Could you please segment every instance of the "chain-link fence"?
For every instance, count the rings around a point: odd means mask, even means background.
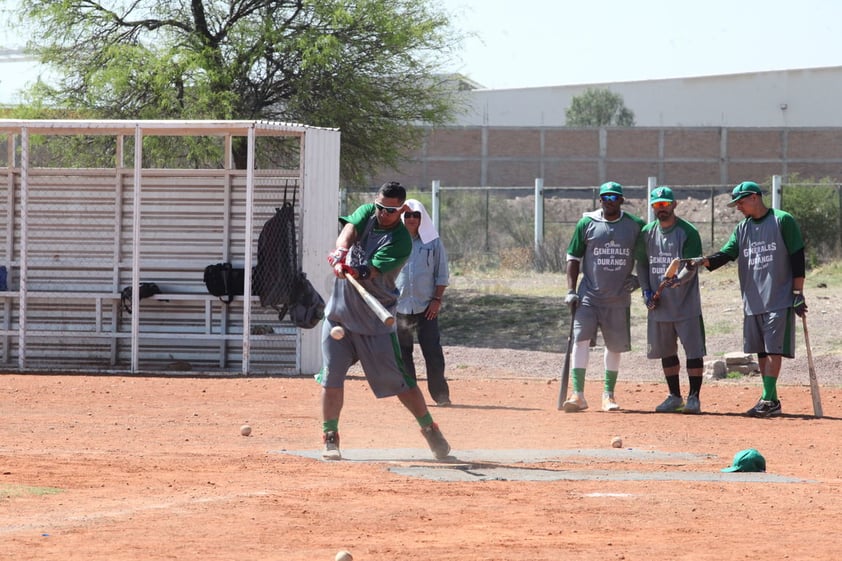
[[[599,208],[598,186],[576,187],[535,186],[513,187],[441,187],[436,191],[439,199],[439,230],[452,264],[463,268],[480,267],[532,268],[541,271],[556,272],[564,270],[566,250],[576,224],[585,212]],[[812,261],[837,256],[842,245],[842,186],[831,183],[784,183],[782,190],[782,207],[792,213],[800,223]],[[700,233],[705,253],[717,251],[728,239],[735,226],[744,216],[728,205],[733,185],[671,185],[677,202],[676,214],[694,224]],[[647,203],[649,187],[645,185],[625,185],[623,210],[648,221],[652,220]],[[373,201],[374,193],[350,192],[341,197],[344,211],[350,212],[360,204]],[[407,196],[421,200],[432,213],[433,191],[411,192]],[[536,206],[536,192],[543,200]],[[536,212],[542,212],[542,218],[536,221]],[[766,204],[772,206],[771,197],[766,197]],[[763,186],[768,194],[770,186]]]

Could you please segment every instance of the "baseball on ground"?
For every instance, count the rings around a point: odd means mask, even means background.
[[[622,437],[616,436],[612,438],[611,442],[611,446],[615,448],[621,448],[623,445]]]
[[[244,436],[248,436],[251,434],[252,430],[250,426],[251,425],[245,424],[241,426],[240,431],[241,435]]]
[[[342,339],[345,335],[345,333],[344,329],[340,326],[334,326],[330,331],[330,336],[335,339],[338,340]]]
[[[335,561],[352,561],[353,559],[351,553],[345,550],[341,550],[336,554],[335,559]]]

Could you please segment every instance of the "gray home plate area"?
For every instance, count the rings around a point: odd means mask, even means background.
[[[388,471],[396,474],[438,481],[462,482],[477,481],[548,481],[571,480],[620,481],[688,481],[808,483],[802,479],[777,475],[767,472],[748,472],[692,471],[687,468],[717,456],[712,455],[678,452],[663,452],[630,448],[620,449],[587,449],[553,450],[520,449],[502,450],[458,450],[444,460],[432,460],[430,450],[418,448],[395,449],[342,449],[342,462],[367,463],[382,463]],[[300,456],[321,461],[321,450],[280,450],[271,453]],[[658,471],[631,471],[622,469],[625,462],[657,465]],[[534,466],[546,462],[569,462],[579,469],[545,469]],[[618,464],[617,469],[584,469],[589,461]],[[722,467],[726,467],[730,461],[725,460]]]

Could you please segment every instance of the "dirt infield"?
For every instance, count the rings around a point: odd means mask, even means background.
[[[594,410],[571,415],[554,410],[558,384],[545,379],[484,378],[481,371],[464,368],[451,381],[454,407],[432,409],[453,447],[453,459],[439,463],[422,456],[423,441],[414,422],[396,399],[376,400],[361,379],[350,380],[341,427],[343,448],[363,457],[329,464],[300,454],[320,448],[318,388],[311,378],[211,379],[9,375],[0,378],[0,559],[119,560],[148,559],[330,561],[339,549],[351,550],[355,560],[622,560],[831,559],[838,555],[842,514],[842,461],[839,450],[842,390],[824,387],[825,419],[812,419],[809,390],[802,385],[781,387],[785,416],[763,421],[738,415],[758,398],[759,387],[753,379],[707,383],[702,392],[703,416],[657,415],[650,411],[664,397],[664,383],[619,382],[620,413],[604,413],[597,410],[599,383],[589,383],[586,394]],[[740,448],[757,447],[767,458],[768,472],[751,479],[720,473]],[[251,437],[240,436],[240,426],[247,422],[254,428]],[[625,439],[621,450],[609,448],[615,434]],[[457,473],[461,478],[429,476]]]

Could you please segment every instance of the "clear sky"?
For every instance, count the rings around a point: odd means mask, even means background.
[[[465,41],[460,64],[452,68],[489,88],[510,88],[616,82],[831,66],[842,66],[842,0],[491,0],[431,0],[451,14],[454,27],[474,36]]]
[[[459,72],[489,88],[508,88],[617,82],[842,65],[842,0],[428,0],[451,14],[453,26],[468,35],[456,64],[447,70]],[[39,70],[32,62],[0,63],[0,102],[11,102],[24,84],[35,80]],[[5,14],[0,14],[0,46],[20,46],[22,38],[17,30],[7,30]]]

